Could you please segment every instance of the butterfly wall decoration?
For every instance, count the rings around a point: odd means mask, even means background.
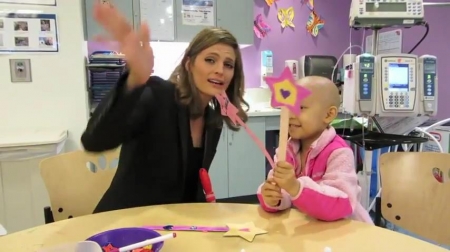
[[[306,4],[309,9],[311,10],[309,11],[313,11],[314,9],[314,0],[302,0],[302,4]]]
[[[295,14],[293,6],[288,8],[280,8],[279,7],[277,16],[282,28],[290,27],[294,28],[295,26],[293,22],[293,21]]]
[[[271,6],[277,1],[279,0],[265,0],[266,4],[270,7]]]
[[[255,19],[254,21],[254,25],[253,29],[256,36],[260,39],[261,39],[267,36],[267,35],[271,30],[270,26],[268,24],[267,25],[263,19],[262,14],[258,14]]]
[[[309,17],[306,27],[307,30],[312,36],[317,37],[319,33],[320,30],[324,27],[325,23],[325,21],[321,19],[319,15],[313,10],[310,14]]]

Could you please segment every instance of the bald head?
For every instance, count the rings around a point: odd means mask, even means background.
[[[309,76],[303,78],[298,81],[298,84],[306,88],[311,91],[311,98],[323,105],[327,107],[333,107],[340,108],[340,99],[339,90],[335,84],[329,79],[324,77],[316,76]]]

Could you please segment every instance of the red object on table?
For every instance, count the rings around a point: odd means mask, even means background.
[[[216,199],[212,188],[212,184],[208,173],[206,169],[205,168],[201,168],[199,172],[199,175],[202,186],[205,194],[206,200],[208,202],[216,202]]]

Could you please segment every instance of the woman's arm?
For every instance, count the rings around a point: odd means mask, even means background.
[[[96,109],[89,121],[86,129],[81,138],[85,150],[93,152],[100,152],[117,148],[121,144],[134,137],[141,132],[146,120],[151,116],[152,110],[156,108],[154,105],[155,101],[152,86],[165,81],[158,77],[150,77],[145,85],[140,85],[131,89],[127,86],[128,73],[125,73],[118,81],[117,85],[99,105]]]

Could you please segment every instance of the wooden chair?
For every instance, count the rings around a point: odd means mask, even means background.
[[[380,160],[380,167],[381,181],[383,189],[381,195],[381,212],[384,218],[393,224],[423,238],[437,243],[441,245],[450,245],[450,232],[448,232],[448,225],[450,221],[450,154],[445,153],[427,152],[392,152],[381,155]]]
[[[90,153],[80,150],[62,154],[47,158],[41,161],[40,166],[41,174],[49,195],[51,206],[44,208],[45,224],[52,222],[84,215],[91,214],[101,198],[108,188],[116,171],[120,149],[115,150],[102,153]]]

